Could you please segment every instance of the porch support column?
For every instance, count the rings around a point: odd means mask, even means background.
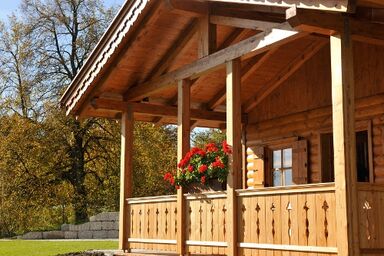
[[[227,210],[229,219],[227,223],[228,227],[227,226],[228,233],[227,237],[228,241],[228,249],[227,256],[237,256],[237,233],[238,229],[237,224],[237,213],[238,215],[235,190],[237,189],[241,180],[239,177],[241,173],[242,159],[241,130],[241,100],[240,95],[241,89],[241,63],[240,59],[235,59],[226,63],[226,68],[227,72],[226,85],[226,93],[227,133],[227,142],[232,148],[232,154],[229,160],[229,172],[227,180]]]
[[[119,223],[119,249],[124,250],[124,251],[128,250],[128,239],[130,228],[130,223],[129,219],[128,207],[126,199],[132,196],[132,188],[133,166],[132,154],[133,150],[133,137],[134,123],[133,112],[131,106],[126,111],[122,113],[121,126],[121,158],[120,189],[120,200]]]
[[[354,76],[353,53],[352,40],[350,34],[349,18],[345,17],[344,24],[344,30],[339,34],[330,37],[331,60],[332,84],[332,101],[333,123],[334,159],[336,199],[337,235],[338,255],[347,256],[354,256],[359,255],[357,196],[356,183],[357,179],[356,168],[356,150],[355,131]]]
[[[178,137],[177,144],[177,154],[178,160],[179,162],[190,149],[190,91],[191,81],[186,79],[178,81],[178,129],[177,133]],[[184,192],[181,186],[177,191],[177,251],[179,255],[185,255],[185,226],[184,228],[185,220],[185,203]]]

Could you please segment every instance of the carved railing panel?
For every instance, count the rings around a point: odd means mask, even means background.
[[[379,252],[384,254],[384,220],[383,216],[384,202],[384,185],[371,184],[365,183],[359,183],[358,186],[358,199],[359,225],[359,233],[360,247],[364,250],[380,250]]]
[[[187,251],[192,254],[196,253],[208,255],[213,254],[225,254],[225,246],[223,246],[226,241],[227,227],[227,221],[226,196],[224,192],[214,192],[212,193],[208,193],[197,195],[186,195],[186,207],[187,211],[186,218],[186,237]],[[218,243],[218,247],[214,245]]]
[[[269,246],[279,248],[284,245],[293,246],[283,248],[297,248],[305,250],[305,247],[310,246],[320,251],[336,252],[336,237],[335,194],[333,185],[321,184],[317,186],[300,187],[290,190],[287,188],[272,188],[261,190],[238,190],[239,223],[241,228],[239,233],[240,245],[243,249],[243,254],[249,254],[246,249],[251,248],[257,251],[260,255],[265,253],[265,248]]]
[[[237,207],[237,214],[239,255],[292,255],[304,255],[309,252],[329,255],[337,253],[336,235],[335,198],[333,183],[295,186],[287,188],[271,188],[236,191]],[[209,192],[197,195],[185,194],[185,201],[183,229],[185,233],[186,252],[190,254],[213,255],[226,255],[229,217],[225,192]],[[162,196],[164,197],[140,198],[127,199],[130,226],[129,233],[129,245],[131,249],[154,251],[176,251],[176,241],[178,232],[177,221],[178,213],[176,196]],[[361,218],[361,225],[365,230],[359,235],[367,237],[367,241],[364,246],[373,246],[384,232],[375,225],[376,217],[375,212],[376,204],[384,208],[383,198],[375,196],[370,192],[361,195],[363,199],[360,212]]]
[[[176,251],[176,237],[177,231],[176,227],[177,223],[177,211],[175,212],[177,208],[176,196],[163,196],[161,197],[135,198],[128,200],[128,207],[130,228],[129,233],[129,245],[131,249],[158,251]]]

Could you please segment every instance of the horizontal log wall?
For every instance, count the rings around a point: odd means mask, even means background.
[[[262,143],[266,140],[270,139],[294,137],[302,137],[308,140],[309,144],[309,182],[314,183],[321,182],[320,161],[320,133],[332,131],[331,107],[325,107],[316,109],[270,120],[248,125],[247,130],[247,139],[249,144]],[[356,105],[356,127],[361,128],[368,127],[368,123],[372,122],[373,168],[376,183],[384,184],[384,135],[383,131],[384,127],[384,94],[378,95],[357,100]]]
[[[247,141],[251,144],[265,140],[292,137],[303,137],[309,141],[309,183],[321,182],[320,143],[320,132],[332,132],[331,88],[330,81],[329,47],[326,47],[311,59],[289,79],[258,105],[249,115],[249,124],[247,128]],[[372,122],[373,166],[376,183],[384,184],[384,93],[384,80],[382,74],[384,67],[384,47],[355,42],[355,53],[356,121]]]

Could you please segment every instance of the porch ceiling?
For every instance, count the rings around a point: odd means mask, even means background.
[[[267,27],[270,22],[282,23],[286,15],[286,8],[275,7],[257,8],[250,4],[245,4],[241,1],[197,1],[191,0],[180,5],[180,0],[160,1],[141,0],[126,3],[89,59],[62,98],[62,103],[67,108],[67,112],[83,117],[96,117],[119,118],[120,109],[102,108],[94,103],[94,98],[100,98],[117,101],[125,101],[133,88],[142,85],[167,72],[173,71],[197,60],[198,45],[197,28],[202,6],[208,3],[213,7],[217,25],[217,49],[223,49],[261,32],[252,28],[253,24],[249,17],[262,17]],[[328,38],[304,33],[295,40],[290,40],[243,60],[242,99],[243,111],[248,112],[263,100],[275,88],[281,84],[295,72],[309,59],[328,43]],[[224,110],[225,96],[225,69],[221,67],[194,80],[191,91],[192,109],[220,112]],[[149,96],[131,101],[160,106],[175,106],[177,102],[177,88],[173,86],[153,93]],[[176,121],[175,117],[169,115],[160,117],[146,113],[136,113],[135,118],[142,121],[172,123]],[[225,25],[225,17],[233,17],[240,14],[251,22],[242,28]],[[198,125],[213,127],[219,127],[222,122],[218,120],[210,121],[201,120]],[[346,5],[348,1],[337,0],[338,4]],[[263,4],[258,1],[253,1],[257,4]]]

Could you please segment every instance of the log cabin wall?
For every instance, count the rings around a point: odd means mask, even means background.
[[[308,183],[322,182],[320,154],[320,133],[332,132],[331,85],[329,46],[328,44],[312,58],[249,113],[249,122],[247,128],[247,145],[263,144],[267,141],[299,137],[308,141]],[[384,69],[384,47],[380,46],[355,42],[354,47],[356,94],[356,129],[370,129],[371,145],[370,153],[374,160],[371,160],[375,183],[384,184],[384,77],[381,73]]]

